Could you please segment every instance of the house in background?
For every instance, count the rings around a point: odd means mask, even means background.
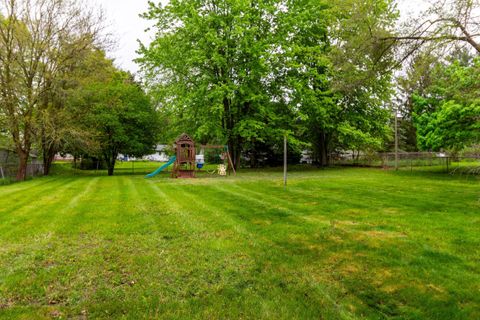
[[[166,151],[168,147],[168,145],[157,145],[155,148],[155,153],[150,155],[145,156],[142,158],[151,161],[165,162],[169,160],[169,156],[166,153]]]
[[[54,161],[73,161],[74,159],[73,155],[69,154],[65,154],[63,155],[59,153],[57,153],[54,158]]]
[[[301,154],[300,164],[312,164],[313,161],[312,152],[311,150],[303,150]]]
[[[161,144],[163,145],[156,145],[155,149],[155,153],[148,155],[143,156],[142,159],[144,160],[160,162],[166,162],[169,160],[169,156],[166,153],[168,146],[169,145],[165,145]],[[119,154],[117,158],[118,160],[123,161],[135,161],[140,159],[123,154]]]

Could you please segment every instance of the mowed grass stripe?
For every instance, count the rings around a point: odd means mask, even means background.
[[[264,259],[268,256],[273,259],[270,263],[278,263],[278,261],[286,261],[290,259],[288,252],[280,252],[281,248],[275,248],[275,244],[269,238],[257,233],[245,232],[245,221],[239,221],[234,215],[225,221],[225,217],[217,217],[213,214],[220,209],[223,212],[234,203],[240,203],[229,201],[215,189],[189,185],[181,196],[183,200],[180,205],[184,208],[183,212],[193,212],[196,221],[200,220],[214,230],[205,230],[205,237],[200,238],[194,237],[192,245],[198,250],[197,254],[208,249],[212,250],[220,255],[226,249],[236,251],[255,259],[250,265],[250,272],[237,275],[240,282],[244,278],[253,278],[249,273],[266,272],[271,272],[279,266],[265,268],[269,261]],[[335,304],[326,292],[321,293],[323,309],[323,314],[330,314],[330,318],[336,318],[343,313],[347,313]],[[258,289],[260,296],[253,295],[248,303],[255,304],[261,296],[269,291],[282,291],[281,287],[275,287],[262,281],[255,281],[251,284]],[[323,290],[322,286],[310,287],[309,283],[298,284],[299,300],[305,291],[314,290]],[[317,308],[319,301],[315,299],[307,303],[308,314],[319,316]],[[273,308],[283,308],[290,304],[290,300],[284,301],[280,297]],[[282,272],[272,274],[265,279],[279,281],[281,277]],[[234,226],[235,234],[228,233],[226,227],[232,226],[232,222],[238,226]],[[266,314],[272,306],[268,303],[258,307],[265,308]],[[170,192],[178,193],[176,188],[168,187],[164,188]],[[251,204],[243,202],[246,209],[252,210]],[[242,241],[232,246],[233,241]],[[222,245],[218,245],[218,241],[223,242]],[[215,197],[211,192],[218,195]],[[290,312],[285,310],[286,315]],[[203,245],[198,248],[198,244]]]
[[[184,248],[180,251],[184,254],[186,249],[190,256],[197,256],[196,260],[201,265],[204,259],[209,259],[208,256],[214,254],[218,254],[221,256],[222,249],[215,245],[216,240],[223,241],[228,241],[231,235],[223,229],[222,223],[218,224],[218,220],[210,216],[209,230],[192,234],[186,239],[190,241],[189,247],[194,248]],[[205,212],[205,206],[200,203],[211,202],[204,199],[209,199],[216,204],[216,199],[212,199],[205,194],[203,189],[195,187],[189,186],[187,190],[183,192],[180,202],[172,203],[173,199],[178,199],[178,190],[167,184],[162,186],[162,190],[166,190],[165,193],[172,193],[167,198],[170,203],[176,208],[175,212],[186,212],[192,214],[175,216],[174,219],[188,217],[190,220],[193,214],[195,221],[199,220],[206,221],[211,212],[215,211],[215,205],[209,210],[210,212]],[[233,250],[241,249],[236,247],[226,246]],[[246,253],[244,248],[238,251]],[[227,234],[227,239],[223,238]],[[238,277],[240,282],[242,277]],[[222,261],[221,257],[217,260]],[[233,258],[230,256],[229,261]],[[256,247],[262,248],[260,245]],[[254,299],[258,300],[258,297]],[[218,239],[214,238],[221,237]]]
[[[60,179],[64,181],[65,177],[43,177],[41,178],[37,178],[20,183],[16,183],[11,185],[0,187],[0,196],[5,197],[17,193],[25,193],[32,189],[37,189],[45,185],[50,184],[56,180]]]
[[[244,218],[238,220],[238,215],[232,215],[232,209],[238,209],[238,207],[232,208],[232,203],[241,203],[241,206],[250,211],[250,216],[255,220],[258,215],[261,220],[261,211],[265,209],[265,203],[256,201],[251,201],[240,196],[241,201],[236,202],[231,200],[231,195],[235,198],[239,196],[238,192],[231,191],[232,184],[228,184],[223,188],[219,189],[217,184],[214,188],[206,188],[202,190],[203,198],[214,199],[213,204],[208,211],[214,212],[219,210],[230,213],[228,216],[233,223],[243,227],[246,223]],[[287,267],[282,263],[297,259],[290,249],[285,251],[286,247],[277,245],[280,244],[272,240],[271,237],[264,236],[263,232],[258,232],[262,229],[268,229],[268,225],[261,228],[253,227],[247,233],[249,237],[245,240],[251,240],[249,248],[252,256],[256,258],[257,264],[261,265],[267,261],[271,263],[279,263],[283,266],[275,266],[283,268]],[[339,311],[340,308],[328,294],[321,285],[317,284],[315,290],[319,290],[319,294],[321,293],[324,311],[329,309]],[[223,192],[220,196],[210,197],[210,193],[217,195],[219,190]],[[273,276],[282,278],[281,274],[288,270],[284,270]],[[342,312],[330,314],[330,317],[337,316],[346,312]],[[193,197],[192,194],[198,194],[198,192],[189,192],[189,198]],[[258,211],[253,209],[254,207],[251,202],[258,206]],[[293,273],[297,271],[293,268],[287,272]],[[269,288],[276,291],[279,288]],[[245,231],[243,231],[241,236],[245,235]],[[282,237],[287,236],[284,234],[279,236]],[[242,217],[246,216],[243,211]],[[313,303],[312,308],[317,305]],[[195,200],[191,202],[195,205]],[[238,231],[238,226],[234,229]],[[274,269],[269,269],[270,273]]]
[[[81,183],[70,186],[64,185],[59,188],[58,193],[61,197],[49,208],[47,215],[34,215],[33,223],[41,224],[43,221],[47,220],[46,229],[54,233],[56,237],[63,236],[75,235],[84,218],[85,211],[83,203],[88,203],[91,195],[96,194],[92,191],[96,188],[99,178],[94,178],[90,179],[82,179],[76,180]]]
[[[165,231],[163,224],[170,222],[167,220],[171,218],[172,212],[178,212],[178,207],[172,204],[172,200],[166,200],[165,196],[161,190],[149,184],[149,182],[142,177],[135,177],[129,178],[125,177],[121,177],[121,187],[120,197],[124,199],[128,199],[128,201],[123,201],[118,209],[118,213],[119,223],[122,223],[122,233],[139,233],[147,235],[156,235]]]
[[[50,192],[36,201],[36,206],[26,207],[16,211],[14,215],[23,217],[17,229],[12,227],[11,232],[16,232],[16,236],[9,236],[9,240],[16,239],[20,235],[25,243],[3,243],[0,261],[7,263],[0,263],[0,267],[3,271],[4,279],[8,280],[7,285],[18,287],[18,290],[8,290],[0,282],[0,292],[6,300],[33,301],[37,303],[47,303],[49,298],[44,296],[48,293],[47,287],[37,287],[30,284],[40,281],[48,281],[55,282],[57,278],[65,277],[50,267],[61,259],[56,258],[58,249],[64,260],[71,252],[67,251],[71,242],[64,239],[58,232],[63,220],[67,214],[64,206],[74,205],[70,202],[78,197],[78,192],[88,180],[77,179],[56,187],[56,192]],[[2,237],[4,242],[9,233],[3,233]],[[29,217],[25,222],[25,217]],[[63,247],[66,246],[67,252]]]
[[[288,217],[289,223],[287,229],[281,230],[276,226],[281,225],[286,226],[284,219],[276,222],[277,214],[272,217],[268,215],[266,220],[264,214],[265,202],[253,201],[254,205],[240,193],[227,189],[235,187],[231,184],[227,184],[224,188],[218,189],[218,185],[208,190],[214,194],[221,194],[220,198],[226,201],[221,201],[220,207],[240,225],[248,231],[252,240],[250,244],[251,253],[270,285],[260,282],[258,286],[264,286],[263,290],[271,290],[273,294],[277,293],[281,297],[282,286],[286,285],[293,293],[298,294],[297,300],[301,301],[308,312],[308,317],[326,317],[332,319],[351,317],[349,311],[334,301],[338,292],[334,289],[329,289],[323,284],[317,281],[312,281],[311,269],[306,273],[301,272],[296,266],[300,261],[308,263],[318,261],[318,255],[316,251],[312,251],[306,248],[316,243],[315,234],[311,232],[311,236],[302,237],[300,244],[301,251],[296,246],[297,242],[295,236],[301,229],[307,233],[312,230],[306,230],[307,226],[296,217]],[[289,301],[283,301],[280,297],[277,306],[291,306]],[[315,298],[310,296],[305,292],[317,292]],[[263,185],[266,194],[271,190]],[[318,312],[318,305],[322,305],[322,311]],[[306,251],[314,255],[306,256]],[[232,208],[232,204],[241,204],[239,205]],[[272,287],[272,283],[276,282],[277,286]],[[321,270],[315,271],[321,273]]]
[[[34,205],[37,201],[43,197],[48,197],[52,195],[52,194],[58,197],[58,192],[57,192],[60,188],[70,184],[77,180],[72,178],[63,180],[59,179],[57,180],[53,180],[47,184],[40,186],[33,191],[29,191],[25,193],[21,192],[16,192],[12,195],[8,195],[0,197],[0,213],[3,217],[7,217],[8,215],[16,212],[16,210],[25,206]],[[0,189],[0,193],[4,190]]]
[[[33,264],[37,254],[43,255],[41,252],[45,250],[48,243],[54,243],[57,239],[56,231],[57,229],[58,221],[63,220],[62,211],[57,209],[62,206],[66,198],[53,196],[56,193],[49,193],[49,196],[42,197],[37,200],[35,206],[25,207],[16,211],[12,220],[16,227],[8,224],[2,224],[0,240],[2,244],[1,256],[5,257],[1,261],[11,261],[6,270],[16,270],[15,267],[22,271],[22,265],[29,261],[26,265]],[[71,188],[69,192],[62,190],[61,194],[66,197],[71,196],[73,197],[76,189]],[[37,210],[41,206],[45,211]],[[81,184],[80,181],[76,181],[77,186]],[[16,257],[13,261],[8,257]],[[26,244],[22,244],[26,240]]]
[[[173,212],[169,219],[176,221],[175,225],[188,226],[195,226],[196,228],[189,230],[182,238],[167,242],[177,246],[176,252],[171,251],[166,258],[173,257],[177,268],[167,267],[160,271],[167,277],[179,278],[189,274],[195,274],[193,279],[189,275],[179,292],[175,293],[178,297],[173,300],[188,303],[177,306],[178,311],[187,314],[197,311],[197,317],[202,318],[205,311],[205,303],[210,306],[207,310],[225,310],[228,315],[228,307],[221,301],[222,294],[211,295],[219,290],[234,290],[235,282],[243,282],[241,275],[232,283],[228,280],[231,275],[229,269],[238,267],[234,262],[239,259],[240,265],[245,265],[244,256],[229,252],[225,252],[217,246],[212,246],[211,242],[215,237],[229,235],[216,228],[216,219],[211,218],[207,228],[204,224],[205,212],[202,206],[191,198],[192,192],[183,192],[179,200],[178,194],[179,190],[167,184],[152,188],[159,194],[159,187],[166,192],[160,192],[162,201],[165,201]],[[203,293],[204,297],[199,301],[185,299],[184,294],[191,290],[197,290],[199,284],[206,285],[210,288]],[[228,263],[224,274],[210,265],[215,262],[221,264]],[[154,313],[160,312],[164,315],[169,313],[160,306]],[[231,301],[230,306],[235,312],[236,301]],[[209,277],[216,277],[216,282],[211,283]],[[182,244],[177,241],[187,241]],[[202,305],[197,303],[203,300]],[[233,298],[228,295],[230,301]],[[183,221],[186,218],[188,222]]]
[[[302,216],[315,215],[319,218],[324,215],[321,209],[322,203],[314,201],[312,203],[312,197],[307,197],[300,193],[293,193],[291,190],[296,187],[290,187],[286,189],[277,187],[272,187],[267,190],[265,187],[258,187],[250,185],[236,184],[233,186],[246,196],[258,199],[265,199],[265,202],[271,207],[289,209],[285,212],[290,212],[296,216]],[[329,221],[325,216],[325,222]],[[281,203],[281,206],[277,205]]]
[[[47,187],[42,195],[38,192],[28,194],[35,198],[27,201],[16,202],[15,206],[10,206],[5,209],[6,213],[1,213],[3,222],[0,226],[0,239],[5,239],[9,238],[14,234],[21,236],[27,235],[31,237],[36,234],[40,234],[47,231],[52,232],[51,226],[54,226],[56,221],[62,217],[59,214],[60,208],[63,208],[68,199],[74,197],[78,191],[77,187],[83,185],[82,180],[68,180],[63,183],[59,180]]]
[[[436,198],[432,197],[421,198],[417,195],[427,194],[431,187],[427,185],[424,190],[409,191],[409,185],[400,183],[396,188],[402,192],[409,192],[413,195],[406,201],[394,193],[384,196],[382,183],[378,186],[378,190],[374,189],[368,192],[378,194],[378,200],[375,204],[373,209],[366,210],[358,205],[363,200],[363,196],[351,192],[348,197],[352,199],[352,204],[337,208],[332,212],[324,203],[339,203],[336,196],[341,197],[341,193],[337,188],[332,192],[326,190],[322,193],[316,190],[319,186],[312,183],[312,187],[304,190],[291,189],[291,191],[306,199],[313,197],[330,199],[326,201],[318,201],[318,206],[325,208],[330,217],[334,219],[350,221],[358,224],[367,223],[373,227],[387,225],[391,228],[406,232],[412,237],[425,238],[421,241],[431,242],[433,233],[439,236],[434,238],[432,242],[456,234],[454,225],[462,226],[458,233],[472,234],[469,230],[476,225],[462,223],[470,215],[475,212],[479,213],[478,206],[468,207],[462,202],[463,206],[459,207],[458,201],[450,201],[449,197],[457,197],[450,195]],[[465,182],[467,187],[464,193],[464,197],[475,199],[476,193],[471,183]],[[342,193],[348,194],[351,185],[346,184]],[[418,211],[419,207],[429,207],[427,211]],[[382,181],[391,179],[391,175],[386,175]],[[331,183],[324,186],[327,190],[331,187]],[[442,195],[440,187],[436,192]],[[455,212],[455,214],[445,214],[448,212]],[[437,241],[437,243],[444,243],[444,241]],[[455,190],[454,195],[459,191]]]
[[[74,177],[75,181],[57,189],[41,184],[39,188],[48,187],[44,195],[35,188],[13,193],[11,199],[43,198],[29,220],[20,221],[12,233],[0,238],[0,318],[52,318],[56,313],[68,318],[126,318],[225,319],[229,318],[282,319],[369,319],[392,318],[470,319],[479,317],[480,287],[478,218],[480,211],[477,186],[471,181],[436,175],[414,177],[402,173],[355,169],[329,170],[322,171],[292,172],[287,189],[282,189],[281,172],[240,173],[238,177],[187,180],[161,179],[146,180],[139,176],[95,177]],[[23,218],[32,208],[27,203],[19,214]],[[49,197],[56,190],[62,201]],[[10,195],[12,185],[0,188]],[[15,209],[4,216],[14,220]],[[6,205],[12,209],[16,204],[6,201]]]
[[[89,229],[82,229],[87,224],[93,227],[92,222],[96,220],[95,212],[92,212],[92,205],[93,201],[97,196],[98,192],[101,192],[99,186],[101,178],[94,178],[82,179],[83,184],[74,196],[65,201],[64,206],[60,209],[58,213],[61,218],[54,227],[57,233],[63,237],[74,236],[81,232],[85,232]]]
[[[138,179],[131,178],[126,181],[126,186],[129,194],[128,197],[130,199],[129,203],[131,207],[130,209],[130,213],[128,221],[133,226],[123,231],[131,230],[135,232],[153,236],[153,235],[157,233],[159,225],[151,212],[149,212],[148,203],[148,198],[144,195],[148,192],[144,183],[139,183]],[[125,208],[120,208],[121,212],[125,212]]]
[[[357,200],[359,202],[367,201],[375,206],[384,203],[394,203],[399,206],[405,208],[421,205],[427,210],[431,211],[440,208],[445,205],[464,208],[464,202],[454,201],[460,196],[471,196],[478,195],[478,181],[463,178],[446,176],[442,180],[435,177],[419,177],[414,174],[401,174],[394,172],[386,172],[367,170],[356,171],[352,170],[352,176],[348,179],[343,178],[326,181],[322,184],[302,181],[294,185],[294,190],[298,193],[300,187],[302,191],[310,195],[316,194],[320,195],[332,193],[337,194],[341,197],[348,192],[349,198]],[[421,195],[430,194],[438,194],[442,197],[421,197]],[[364,172],[366,176],[358,179],[359,172]],[[475,207],[480,208],[480,203],[477,202]],[[376,181],[373,185],[369,181]]]
[[[345,211],[345,218],[366,222],[373,221],[379,222],[377,214],[372,214],[372,206],[382,217],[383,223],[397,226],[417,231],[419,236],[423,234],[429,234],[431,230],[447,228],[446,234],[451,234],[452,226],[457,224],[469,228],[470,224],[464,225],[465,214],[470,215],[480,211],[478,200],[474,207],[467,204],[477,197],[478,192],[471,183],[460,184],[462,196],[467,202],[458,202],[458,189],[447,190],[436,181],[434,187],[430,184],[415,184],[413,189],[409,183],[400,183],[396,185],[391,182],[386,183],[391,193],[385,192],[384,181],[390,181],[392,177],[387,174],[375,189],[371,188],[363,192],[352,192],[351,183],[339,190],[337,186],[333,191],[330,191],[331,185],[326,185],[324,191],[317,190],[318,186],[313,185],[309,190],[292,190],[300,195],[311,196],[315,195],[327,200],[318,203],[340,203],[338,199],[342,199],[342,194],[348,194],[352,202],[351,212]],[[362,203],[366,199],[375,199],[368,201],[367,211]],[[440,196],[421,197],[431,193]],[[362,189],[362,185],[357,185],[353,190]],[[346,206],[340,210],[347,210],[349,206]],[[444,223],[451,220],[451,225]],[[339,214],[338,219],[343,218]],[[453,212],[457,214],[446,214]]]
[[[147,181],[150,187],[154,190],[155,194],[160,197],[162,203],[168,212],[172,213],[173,218],[179,222],[185,231],[189,231],[196,234],[204,232],[208,229],[190,210],[186,209],[186,205],[184,200],[181,195],[183,194],[181,187],[170,184],[160,184],[156,181]]]
[[[305,192],[299,192],[299,194],[304,195],[308,194],[309,196],[312,195],[316,194],[315,190],[311,191]],[[341,215],[335,217],[339,219],[346,218],[350,218],[351,219],[352,217],[348,215],[345,217],[343,217]],[[369,212],[374,214],[370,216],[374,217],[372,218],[378,217],[378,212],[373,212],[371,211]],[[384,251],[385,252],[387,252],[392,249],[396,249],[391,247],[386,247]],[[412,206],[414,207],[411,202],[407,204],[407,206],[412,207]],[[383,241],[387,240],[389,239],[383,239]],[[373,266],[376,263],[372,263]],[[420,253],[421,255],[421,252],[417,252]],[[384,221],[381,222],[384,223]],[[441,238],[437,239],[440,240],[440,239]],[[326,210],[329,211],[331,210]],[[398,241],[397,244],[398,246]],[[305,196],[304,198],[306,198]],[[410,224],[409,226],[411,226]],[[385,202],[386,204],[386,201]],[[410,249],[411,251],[411,248]]]
[[[221,237],[224,236],[230,238],[241,240],[237,245],[247,245],[251,241],[258,241],[254,234],[246,229],[244,223],[241,223],[231,215],[225,213],[231,209],[233,203],[226,200],[222,193],[217,193],[215,188],[195,186],[197,187],[188,187],[186,192],[182,193],[182,206],[187,212],[192,212],[196,220],[200,221],[204,224],[208,225],[208,231],[214,236],[217,232]],[[247,243],[242,241],[248,240]]]

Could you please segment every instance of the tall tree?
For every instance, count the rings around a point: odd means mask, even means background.
[[[413,95],[423,96],[422,90],[429,85],[431,71],[436,62],[445,59],[451,59],[451,55],[459,54],[463,55],[480,54],[480,22],[478,15],[480,8],[480,0],[436,0],[429,2],[430,6],[424,11],[419,13],[416,17],[411,18],[399,27],[395,36],[380,36],[379,39],[396,47],[398,55],[398,64],[403,65],[406,72],[397,81],[399,92],[403,96],[397,103],[403,117],[400,130],[405,132],[405,149],[416,149],[416,137],[422,137],[416,133],[416,126],[413,121]],[[425,148],[420,141],[419,148]]]
[[[378,150],[391,133],[388,124],[390,116],[389,105],[393,93],[392,86],[392,78],[395,62],[394,52],[390,45],[376,39],[394,34],[395,21],[399,17],[394,1],[388,0],[355,1],[346,0],[340,1],[336,9],[337,17],[332,36],[332,41],[336,44],[331,52],[330,56],[333,62],[333,91],[340,96],[339,104],[341,109],[337,138],[340,148],[360,151],[369,149]]]
[[[242,152],[248,149],[250,158],[255,156],[255,146],[262,146],[266,143],[277,144],[284,134],[295,132],[298,137],[311,143],[320,164],[327,165],[328,153],[338,146],[357,148],[376,145],[387,134],[385,124],[389,115],[382,107],[391,94],[390,83],[391,72],[383,70],[392,60],[391,47],[375,40],[377,35],[387,36],[396,16],[391,0],[361,2],[345,0],[333,4],[326,1],[302,0],[237,1],[231,0],[173,1],[166,6],[152,4],[145,17],[156,22],[156,38],[149,47],[142,46],[140,62],[150,85],[159,102],[161,110],[178,127],[189,126],[200,140],[216,138],[227,141],[237,166]]]
[[[480,102],[467,105],[463,105],[451,100],[441,104],[435,112],[419,114],[416,119],[419,137],[419,143],[422,149],[435,151],[444,150],[448,150],[456,153],[467,147],[471,147],[480,143]],[[419,110],[426,101],[418,98],[417,105]]]
[[[82,124],[84,132],[89,132],[98,144],[98,149],[94,151],[90,150],[82,150],[89,155],[102,157],[107,164],[109,175],[113,175],[117,157],[120,153],[139,157],[153,152],[155,144],[157,143],[160,130],[156,111],[148,97],[138,83],[134,81],[132,76],[124,72],[116,71],[111,79],[106,81],[87,84],[78,91],[72,104],[78,113],[77,119]]]
[[[45,109],[50,103],[47,94],[60,75],[74,65],[79,54],[84,50],[90,50],[100,34],[101,28],[101,17],[72,0],[2,0],[0,7],[0,107],[7,118],[7,125],[19,158],[18,180],[26,179],[26,169],[30,152],[36,138],[44,134],[45,127],[38,127],[37,117],[41,108]]]
[[[140,61],[159,102],[160,108],[171,110],[181,123],[189,125],[191,130],[196,129],[196,137],[200,139],[214,139],[226,141],[233,155],[235,167],[239,164],[243,144],[259,137],[259,133],[267,124],[269,114],[264,107],[269,103],[270,99],[265,88],[269,73],[267,63],[273,47],[270,35],[275,24],[275,12],[279,10],[275,5],[275,1],[258,1],[208,0],[204,1],[188,0],[186,1],[172,1],[166,6],[151,4],[149,12],[144,16],[156,22],[157,33],[156,38],[149,47],[142,46],[140,50],[142,57]]]
[[[386,45],[376,41],[376,36],[390,34],[397,14],[391,1],[339,1],[334,4],[328,2],[303,0],[289,2],[282,25],[286,35],[282,44],[283,67],[286,80],[285,88],[292,108],[297,108],[306,127],[305,138],[312,144],[314,160],[321,165],[328,165],[329,153],[338,149],[355,149],[378,148],[388,134],[388,112],[384,106],[391,96],[391,68],[393,57],[391,49]]]
[[[38,140],[42,150],[44,166],[44,174],[48,176],[55,154],[61,151],[75,154],[93,151],[98,144],[90,129],[82,126],[82,118],[86,116],[88,109],[80,110],[73,102],[77,96],[83,93],[84,88],[95,83],[107,83],[112,80],[117,71],[112,60],[106,58],[105,52],[99,49],[93,49],[82,52],[77,52],[77,58],[75,63],[58,75],[57,79],[51,83],[49,88],[42,97],[42,104],[37,116],[37,123],[39,136]]]
[[[424,150],[439,150],[444,149],[456,152],[473,145],[479,143],[480,133],[480,58],[470,59],[464,55],[453,54],[447,61],[438,61],[432,71],[432,82],[424,90],[413,95],[414,119],[416,126],[419,147]]]
[[[414,114],[415,108],[414,99],[415,95],[424,96],[434,80],[433,70],[440,58],[432,52],[422,50],[410,59],[406,64],[404,73],[397,77],[398,93],[395,101],[395,107],[397,114],[401,116],[402,120],[398,123],[399,141],[399,145],[401,150],[409,151],[413,152],[418,151],[417,136],[417,132],[414,120]]]

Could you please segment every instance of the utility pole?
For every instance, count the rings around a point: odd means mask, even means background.
[[[398,113],[396,108],[394,113],[395,119],[395,170],[398,170]]]
[[[284,139],[284,188],[286,188],[287,184],[287,135],[285,132]]]

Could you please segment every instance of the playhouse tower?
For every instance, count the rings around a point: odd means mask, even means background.
[[[176,155],[176,159],[173,170],[172,174],[176,177],[181,178],[194,178],[195,174],[195,158],[196,154],[195,149],[195,143],[187,134],[183,133],[176,139],[175,143]]]

